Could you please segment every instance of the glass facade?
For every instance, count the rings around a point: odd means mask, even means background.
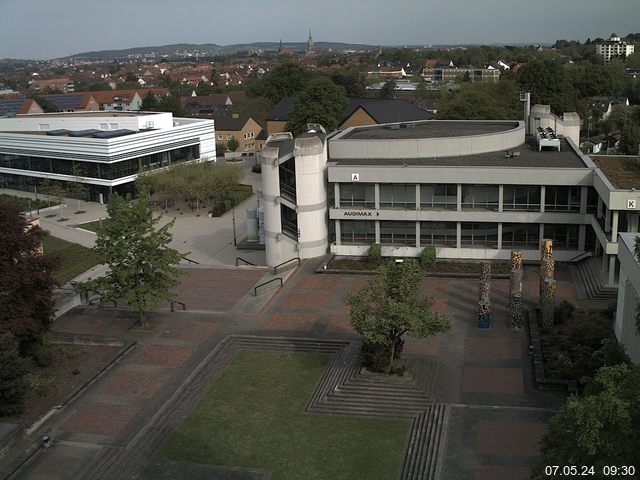
[[[503,223],[502,228],[502,248],[505,249],[516,248],[537,249],[539,244],[539,239],[540,229],[538,224]]]
[[[456,247],[457,227],[456,222],[420,222],[420,242],[421,246],[429,245],[433,245],[445,247]]]
[[[295,171],[295,158],[292,158],[282,163],[279,167],[280,189],[281,195],[294,203],[297,201]]]
[[[580,212],[580,186],[547,186],[545,193],[545,211],[570,212]]]
[[[375,208],[375,188],[374,184],[361,183],[354,183],[350,184],[346,183],[347,184],[340,184],[340,205],[342,208],[349,207],[358,207]]]
[[[416,222],[402,221],[380,221],[380,243],[383,245],[397,245],[416,246]]]
[[[462,209],[498,210],[499,198],[499,190],[498,185],[463,185],[462,190]]]
[[[416,209],[416,184],[380,184],[380,208],[386,208],[411,209]]]
[[[369,245],[375,243],[375,221],[363,221],[341,220],[340,223],[340,234],[341,243],[348,245],[362,245],[364,244]]]
[[[24,156],[0,153],[0,167],[66,175],[74,175],[77,171],[82,177],[109,180],[113,180],[125,177],[149,170],[197,159],[200,155],[200,145],[195,145],[167,151],[110,163],[81,161],[42,157]]]
[[[505,185],[503,188],[503,211],[540,211],[541,203],[541,186],[531,186]]]
[[[288,236],[296,240],[298,239],[299,235],[297,220],[297,214],[294,210],[283,204],[281,204],[281,222],[282,232]]]
[[[498,240],[498,224],[494,223],[462,222],[461,226],[462,230],[461,239],[461,243],[462,247],[497,248]]]
[[[457,210],[457,184],[432,184],[434,185],[424,184],[420,186],[420,205],[421,209],[435,208],[436,209],[444,209]]]
[[[549,238],[553,240],[554,248],[560,250],[578,250],[578,241],[579,227],[578,225],[564,224],[544,224],[544,238]]]

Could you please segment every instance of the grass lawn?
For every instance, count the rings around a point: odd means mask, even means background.
[[[88,230],[93,232],[98,233],[99,230],[101,225],[101,221],[97,220],[76,225],[74,226],[86,230]]]
[[[304,412],[304,407],[328,362],[328,355],[315,353],[254,351],[241,350],[211,389],[158,453],[158,457],[164,460],[267,469],[273,472],[272,479],[311,480],[318,479],[390,479],[398,476],[411,423],[409,420],[374,419],[310,414]]]
[[[54,273],[54,278],[62,285],[94,266],[98,264],[98,259],[94,252],[86,247],[57,238],[49,235],[44,238],[43,243],[43,249],[46,254],[58,254],[61,259],[61,263]]]

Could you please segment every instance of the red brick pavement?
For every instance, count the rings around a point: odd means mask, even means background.
[[[524,394],[523,375],[521,368],[506,368],[464,367],[463,376],[463,391],[467,392],[520,395]]]
[[[440,352],[440,348],[441,340],[437,338],[425,339],[406,338],[403,349],[403,353],[410,354],[438,356]]]
[[[119,337],[123,335],[137,322],[137,318],[118,318],[116,312],[109,312],[93,311],[88,314],[74,314],[66,315],[56,320],[51,326],[51,330],[55,332],[60,332]]]
[[[115,405],[98,403],[93,403],[82,405],[77,407],[74,412],[65,422],[62,427],[69,432],[108,435],[116,435],[133,419],[140,409],[140,407]]]
[[[510,359],[521,359],[521,344],[522,340],[519,338],[490,338],[474,337],[467,339],[465,347],[465,354],[466,358],[499,359],[503,360]]]
[[[162,346],[155,345],[143,347],[132,359],[132,363],[170,367],[180,367],[194,352],[197,347]]]
[[[217,328],[216,324],[211,324],[202,322],[188,321],[175,321],[171,323],[169,328],[160,332],[155,336],[158,338],[166,338],[190,341],[203,341],[211,335],[216,332]]]
[[[311,330],[317,318],[316,314],[306,313],[297,313],[275,312],[270,314],[267,322],[264,327],[267,330],[303,331],[307,331]]]
[[[538,455],[538,444],[547,429],[547,425],[543,423],[521,422],[504,422],[480,421],[478,424],[478,431],[476,443],[476,449],[479,454],[517,456],[530,456],[534,457]]]
[[[340,283],[345,281],[343,276],[322,274],[313,276],[305,277],[296,285],[296,288],[307,289],[317,289],[323,291],[334,291]]]
[[[143,372],[120,370],[102,383],[98,391],[99,394],[108,395],[114,395],[146,399],[152,398],[160,388],[164,386],[170,377],[170,374],[157,372]]]
[[[355,333],[350,324],[350,320],[349,316],[341,315],[332,315],[330,318],[325,331],[331,332],[340,333]]]
[[[530,480],[530,469],[525,467],[498,466],[484,465],[476,465],[474,480]]]
[[[331,296],[316,294],[313,290],[302,293],[294,292],[290,293],[280,302],[279,306],[285,308],[299,308],[322,309],[327,307],[332,300]]]
[[[230,309],[264,276],[264,272],[256,270],[208,269],[202,268],[183,268],[188,274],[181,277],[181,285],[176,288],[177,300],[186,304],[188,310],[204,310],[225,311]]]

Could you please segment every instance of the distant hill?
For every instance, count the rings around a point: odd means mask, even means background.
[[[101,60],[112,60],[134,56],[142,56],[155,54],[156,58],[166,56],[177,56],[181,52],[199,53],[205,55],[220,55],[229,54],[256,49],[261,49],[265,51],[276,51],[279,47],[279,42],[253,42],[255,43],[228,45],[224,46],[213,44],[174,44],[170,45],[141,47],[117,50],[107,50],[78,53],[66,58]],[[336,42],[315,42],[316,47],[328,50],[370,50],[378,47],[376,46],[361,44],[352,44]],[[303,51],[307,46],[307,42],[283,42],[283,47]]]

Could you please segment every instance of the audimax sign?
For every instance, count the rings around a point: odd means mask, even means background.
[[[372,211],[352,210],[347,210],[343,212],[343,217],[376,217],[380,215],[380,214],[381,213]]]

